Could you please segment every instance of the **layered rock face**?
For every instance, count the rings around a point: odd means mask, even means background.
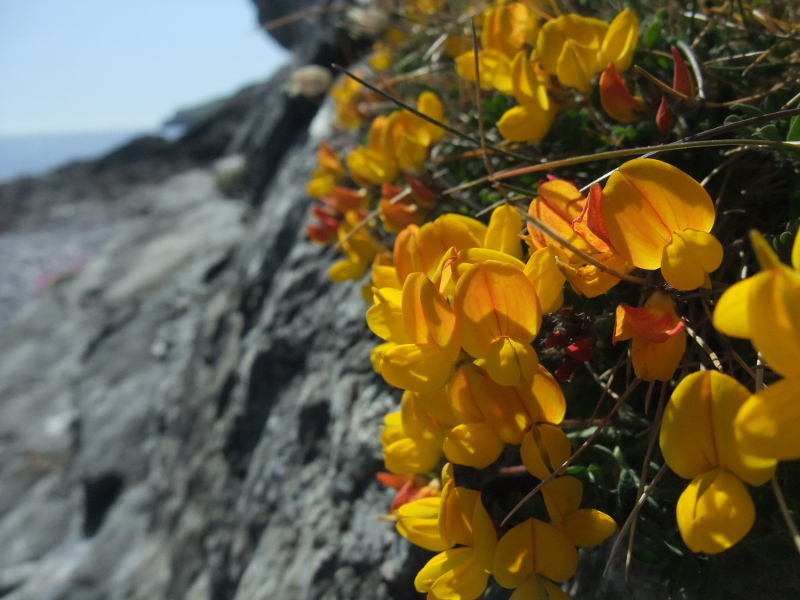
[[[305,240],[303,227],[309,204],[304,189],[319,139],[307,131],[318,105],[305,99],[288,100],[282,89],[294,64],[280,72],[271,82],[248,90],[210,111],[176,144],[142,139],[98,162],[72,166],[36,180],[23,180],[0,187],[2,214],[0,286],[5,285],[0,324],[0,593],[6,599],[98,599],[411,598],[410,582],[420,561],[378,516],[391,496],[373,477],[382,462],[377,435],[382,417],[398,401],[373,372],[366,357],[371,346],[358,285],[331,285],[325,272],[333,256]],[[238,198],[224,197],[208,162],[227,152],[248,156],[250,192]],[[29,296],[30,273],[64,256],[84,259],[48,280],[38,299]],[[330,43],[336,32],[304,41],[318,61],[330,60]],[[314,128],[318,135],[326,133],[329,111],[323,109]]]
[[[6,598],[408,598],[412,564],[389,524],[375,521],[387,504],[388,493],[373,480],[381,458],[376,433],[383,416],[397,401],[371,370],[359,285],[331,285],[326,276],[329,253],[305,241],[302,226],[310,202],[303,192],[306,175],[315,164],[316,139],[297,129],[284,143],[285,153],[259,204],[222,197],[208,168],[182,168],[159,183],[132,183],[108,201],[131,209],[106,221],[107,237],[83,271],[54,285],[3,329],[0,351],[0,535],[0,587]],[[35,219],[28,215],[28,226],[11,229],[20,244],[35,243]],[[75,213],[98,209],[100,198],[72,198]],[[35,205],[46,191],[35,185],[21,203]]]

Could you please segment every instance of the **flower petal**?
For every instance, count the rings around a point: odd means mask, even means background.
[[[524,380],[530,380],[533,376],[538,365],[538,358],[534,349],[528,344],[522,344],[508,337],[502,337],[492,343],[485,360],[485,368],[493,380],[504,386],[513,386]]]
[[[393,473],[407,474],[412,473],[423,473],[434,468],[442,456],[441,444],[440,440],[423,440],[404,437],[384,447],[383,454],[386,469]]]
[[[534,571],[533,526],[533,519],[529,519],[514,527],[503,535],[497,545],[494,559],[493,574],[498,583],[503,587],[509,589],[515,588],[522,584]]]
[[[616,251],[637,267],[653,270],[660,267],[662,260],[662,250],[672,237],[672,233],[692,229],[704,232],[710,231],[715,217],[714,205],[707,193],[694,179],[680,170],[666,163],[652,159],[635,159],[624,164],[612,174],[604,189],[601,203],[602,221],[609,239]]]
[[[522,219],[517,209],[510,205],[506,204],[498,207],[493,211],[488,227],[484,243],[485,248],[505,253],[518,259],[522,259],[522,248],[519,235],[522,230]]]
[[[503,441],[508,444],[520,444],[524,433],[532,423],[521,401],[517,388],[498,384],[490,377],[484,377],[481,386],[476,389],[475,400],[486,422]]]
[[[564,517],[578,509],[582,500],[583,492],[583,485],[579,480],[571,476],[563,476],[555,479],[546,484],[542,489],[542,495],[544,499],[547,512],[552,523],[557,527],[562,528],[562,524]]]
[[[534,288],[523,272],[508,264],[495,261],[485,261],[471,266],[460,278],[456,287],[454,307],[461,331],[463,348],[475,358],[486,358],[494,341],[504,336],[522,344],[531,344],[541,324],[541,312]]]
[[[432,496],[406,503],[396,509],[399,520],[396,525],[397,531],[412,543],[423,548],[436,552],[441,552],[452,545],[443,540],[439,533],[438,517],[440,500],[439,496]]]
[[[490,426],[484,422],[475,422],[456,426],[446,435],[443,447],[445,455],[450,462],[482,469],[487,467],[499,458],[505,445],[498,435],[494,432]]]
[[[453,548],[440,553],[435,556],[420,570],[415,579],[414,584],[417,591],[423,593],[431,591],[434,585],[443,577],[457,569],[461,572],[460,568],[466,564],[467,568],[472,567],[474,571],[479,571],[485,574],[481,569],[475,569],[473,566],[475,558],[473,548]],[[451,577],[445,581],[452,582]],[[451,598],[453,596],[449,595],[443,597]],[[440,584],[439,589],[443,588]]]
[[[527,470],[536,477],[543,480],[550,476],[554,470],[563,465],[572,454],[569,440],[564,432],[553,425],[542,424],[533,426],[529,432],[524,436],[520,450],[520,456]]]
[[[650,342],[638,336],[633,339],[631,350],[634,371],[637,376],[646,381],[670,381],[679,365],[686,350],[686,334],[682,331],[664,342],[658,343]]]
[[[723,256],[723,250],[721,245],[715,237],[708,233],[689,229],[678,232],[674,232],[671,240],[663,249],[661,268],[662,274],[667,282],[674,288],[686,291],[693,290],[699,287],[706,287],[707,275],[717,269],[721,263]]]
[[[423,394],[434,393],[445,385],[453,371],[454,363],[446,353],[438,346],[431,344],[405,344],[396,346],[384,354],[383,361],[381,365],[381,374],[389,384],[402,389],[410,390]]]
[[[768,271],[769,277],[762,278],[751,290],[751,310],[750,321],[753,343],[771,368],[785,377],[800,377],[800,292],[800,273],[783,267]]]
[[[556,258],[560,252],[553,246],[549,245],[532,253],[524,268],[524,273],[533,284],[541,305],[542,314],[548,314],[560,308],[563,303],[563,286],[566,278],[557,265]]]
[[[558,111],[558,105],[554,102],[550,102],[549,107],[545,109],[539,104],[528,104],[516,106],[509,109],[503,114],[497,124],[499,132],[506,140],[514,142],[538,142],[548,133]]]
[[[574,544],[579,547],[591,547],[599,545],[613,534],[617,528],[615,521],[608,515],[596,509],[578,509],[567,515],[563,521],[563,530]]]
[[[719,462],[713,434],[713,425],[710,407],[711,381],[712,371],[704,371],[691,374],[684,378],[674,391],[664,413],[659,441],[666,462],[675,473],[684,478],[690,479],[718,466]]]
[[[737,413],[750,396],[749,391],[741,384],[731,377],[715,371],[703,371],[686,376],[675,390],[664,414],[660,437],[662,451],[669,466],[681,477],[692,478],[717,466],[724,467],[752,485],[761,485],[773,476],[775,468],[775,461],[755,461],[743,455],[734,433],[733,423]]]
[[[455,362],[460,350],[460,341],[455,316],[447,300],[424,273],[411,273],[405,281],[402,294],[402,310],[405,327],[413,343],[422,344],[428,343],[438,345]]]
[[[715,328],[722,333],[729,336],[741,338],[752,338],[752,329],[750,323],[750,317],[757,309],[752,303],[753,287],[761,284],[765,278],[769,277],[769,273],[759,273],[754,276],[736,283],[726,290],[718,300],[713,313],[713,323]]]
[[[539,422],[557,424],[563,420],[566,410],[566,400],[560,385],[544,366],[539,364],[532,380],[522,382],[514,389],[517,389],[521,400],[529,414],[531,421],[535,423]]]
[[[630,66],[637,43],[639,28],[639,22],[634,12],[629,9],[625,9],[616,16],[610,25],[603,39],[601,50],[601,58],[602,64],[613,63],[618,70],[623,71],[627,70]]]
[[[535,572],[553,581],[563,582],[572,577],[577,569],[578,561],[578,553],[574,545],[565,533],[550,524],[533,519],[534,564]]]
[[[800,381],[795,378],[781,380],[747,399],[741,406],[734,423],[736,439],[744,452],[756,456],[781,460],[792,460],[800,458],[800,402]]]
[[[750,531],[755,519],[755,509],[751,498],[741,481],[737,477],[723,469],[715,469],[696,476],[679,498],[676,509],[677,519],[680,532],[686,544],[692,552],[718,553],[729,548],[741,540]]]

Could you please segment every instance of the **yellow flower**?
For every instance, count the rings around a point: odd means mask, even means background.
[[[686,335],[684,331],[684,320],[677,315],[674,300],[668,295],[656,290],[648,299],[641,309],[622,304],[617,307],[615,329],[612,343],[633,338],[631,353],[634,371],[637,376],[648,381],[653,380],[670,381],[682,358],[686,347]]]
[[[573,576],[577,568],[578,556],[576,548],[567,535],[553,525],[534,519],[529,519],[509,530],[499,541],[495,551],[493,570],[494,577],[501,586],[509,589],[538,590],[538,594],[514,596],[515,598],[545,598],[542,589],[553,598],[562,598],[567,596],[552,592],[553,588],[558,589],[551,581],[563,582]]]
[[[741,481],[760,486],[773,476],[777,461],[758,459],[743,453],[735,438],[733,424],[737,412],[750,396],[750,392],[734,379],[716,371],[703,371],[687,375],[675,389],[664,413],[659,441],[665,461],[677,475],[693,480],[680,497],[677,507],[678,526],[685,543],[693,552],[718,553],[740,541],[752,526],[755,514],[752,501]]]
[[[534,476],[542,480],[548,477],[568,460],[572,454],[569,440],[564,432],[553,424],[547,423],[541,423],[532,427],[523,438],[520,453],[521,459],[527,470]]]
[[[432,470],[442,457],[443,434],[437,421],[425,407],[417,394],[405,393],[402,398],[400,411],[386,415],[381,436],[385,466],[390,472],[403,474],[422,473]]]
[[[522,380],[516,386],[500,386],[478,364],[467,364],[458,369],[447,385],[451,406],[459,423],[445,435],[444,452],[449,461],[477,468],[484,468],[496,460],[506,444],[520,444],[526,431],[535,423],[542,422],[559,423],[563,418],[566,406],[563,393],[554,379],[541,364],[530,381]]]
[[[691,177],[669,164],[652,159],[635,159],[624,164],[611,175],[601,194],[590,194],[587,209],[587,221],[589,228],[618,254],[637,267],[650,270],[660,268],[666,282],[678,290],[692,290],[700,286],[710,287],[709,273],[717,269],[723,259],[722,245],[709,233],[715,219],[714,205],[707,192]]]
[[[570,476],[564,476],[552,480],[542,488],[542,493],[552,524],[564,532],[577,547],[592,547],[600,544],[616,531],[616,524],[610,516],[596,509],[579,509],[583,494],[583,486],[579,480]]]
[[[344,178],[345,172],[344,167],[341,163],[335,151],[324,139],[320,144],[317,153],[318,167],[312,174],[312,179],[308,184],[306,190],[309,196],[318,198],[326,195]]]
[[[539,17],[521,2],[516,3],[504,4],[490,8],[483,13],[484,19],[481,35],[482,48],[499,52],[510,58],[526,44],[535,45],[539,27]]]
[[[410,273],[421,272],[432,278],[443,257],[450,248],[455,248],[456,252],[469,248],[482,247],[487,233],[487,226],[472,218],[452,213],[448,213],[421,227],[410,226],[398,234],[394,248],[394,262],[400,282],[404,282]]]
[[[433,393],[443,387],[450,377],[461,350],[459,333],[453,312],[447,300],[423,273],[413,273],[406,278],[402,291],[401,304],[402,323],[410,342],[396,345],[383,354],[381,365],[381,373],[387,382],[396,387],[425,394]],[[400,328],[396,312],[392,315],[395,330]]]
[[[730,287],[719,299],[713,315],[713,324],[722,333],[735,337],[750,339],[770,367],[782,376],[794,378],[800,377],[800,280],[800,234],[796,237],[792,252],[792,267],[782,264],[762,235],[754,231],[751,235],[751,241],[762,268],[761,272]]]
[[[620,71],[626,71],[630,66],[633,54],[637,44],[639,28],[639,21],[635,14],[629,9],[625,9],[618,14],[610,25],[601,45],[600,62],[601,67],[611,63]]]
[[[796,237],[791,255],[792,268],[782,263],[761,235],[755,231],[750,234],[753,246],[762,268],[761,272],[732,286],[719,299],[713,315],[713,323],[718,330],[728,335],[749,339],[774,371],[786,377],[755,394],[745,402],[738,414],[735,423],[737,439],[745,451],[756,456],[786,460],[800,458],[800,436],[796,435],[800,419],[800,301],[800,234]]]
[[[358,280],[365,276],[379,248],[378,244],[363,227],[353,233],[352,231],[367,216],[360,211],[348,211],[338,229],[338,235],[342,250],[345,254],[346,258],[337,262],[329,269],[328,274],[331,280],[339,282],[347,280]]]
[[[439,512],[441,501],[440,496],[432,496],[406,503],[397,509],[398,521],[396,527],[399,533],[413,544],[435,552],[440,552],[449,548],[453,545],[442,539],[439,529]]]
[[[553,102],[549,102],[547,110],[540,104],[529,103],[513,107],[505,112],[497,124],[499,132],[506,140],[514,142],[538,142],[546,135],[552,125],[559,107]]]
[[[443,485],[439,515],[439,532],[443,542],[450,545],[459,544],[463,547],[448,549],[433,557],[418,573],[414,582],[416,590],[421,593],[427,593],[428,600],[445,599],[475,600],[482,594],[488,582],[488,576],[492,569],[497,538],[494,526],[480,498],[480,492],[455,486],[455,482],[446,476],[452,476],[452,465],[447,465],[443,471]]]
[[[529,215],[541,221],[578,249],[618,271],[626,273],[634,269],[626,260],[611,250],[606,242],[593,233],[586,223],[588,202],[586,197],[570,182],[556,179],[539,184],[537,197],[532,200],[528,210]],[[584,258],[538,230],[533,224],[529,222],[527,242],[535,249],[553,248],[555,252],[553,263],[570,283],[575,290],[589,297],[594,297],[604,293],[619,282],[619,279],[592,265],[583,264]],[[543,306],[543,312],[551,312],[544,308],[548,305],[540,294]],[[598,193],[600,188],[593,188],[593,193]],[[556,306],[549,309],[555,310]]]
[[[486,359],[485,368],[493,379],[502,385],[516,385],[522,376],[527,379],[533,376],[538,360],[535,352],[531,345],[541,324],[541,309],[535,289],[523,272],[506,262],[488,260],[471,265],[459,279],[455,290],[454,309],[458,322],[464,349],[475,358]]]
[[[544,24],[539,32],[536,45],[536,52],[546,70],[555,75],[563,85],[574,88],[583,93],[589,92],[590,79],[606,65],[600,62],[601,47],[609,25],[597,19],[583,17],[576,14],[565,14]]]

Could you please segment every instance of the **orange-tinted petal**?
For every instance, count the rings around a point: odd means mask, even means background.
[[[454,363],[460,350],[460,343],[455,316],[447,300],[424,273],[412,273],[407,278],[404,284],[402,295],[402,310],[404,323],[409,336],[414,343],[421,344],[430,343],[440,346]]]
[[[541,312],[534,288],[523,272],[508,264],[494,261],[485,261],[471,266],[459,280],[456,289],[454,307],[459,324],[464,349],[474,357],[483,358],[488,356],[493,342],[505,336],[521,344],[530,344],[538,331],[541,321]]]
[[[622,123],[633,123],[642,119],[646,112],[646,108],[641,98],[632,96],[622,79],[613,62],[610,62],[600,77],[599,87],[601,103],[606,113],[614,119]]]

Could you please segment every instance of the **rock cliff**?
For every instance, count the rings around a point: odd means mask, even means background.
[[[303,184],[315,161],[317,138],[307,132],[318,105],[304,99],[289,101],[282,91],[291,68],[311,59],[304,57],[265,84],[250,88],[212,110],[175,143],[143,138],[94,163],[73,165],[38,179],[24,179],[0,187],[2,218],[0,284],[0,541],[0,595],[8,599],[199,598],[413,598],[407,585],[418,558],[397,540],[390,525],[376,521],[390,496],[373,478],[381,460],[376,428],[396,399],[371,370],[366,358],[369,346],[358,285],[331,286],[326,275],[329,253],[305,241],[302,226],[309,207]],[[218,192],[210,162],[231,151],[248,156],[250,178],[247,195],[231,199]],[[305,49],[316,62],[336,60],[331,31],[307,41]],[[28,290],[34,272],[52,270],[34,299]],[[325,134],[328,111],[323,109],[313,130]]]

